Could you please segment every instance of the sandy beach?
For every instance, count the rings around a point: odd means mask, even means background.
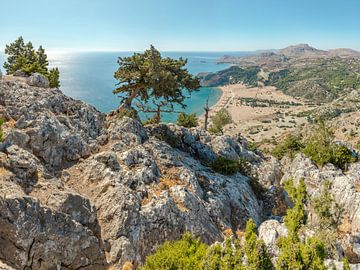
[[[242,84],[236,84],[220,87],[222,94],[218,102],[210,108],[210,117],[215,114],[220,110],[224,108],[228,110],[233,119],[233,124],[226,126],[226,132],[231,133],[237,133],[239,132],[255,142],[261,139],[270,139],[281,136],[285,133],[288,133],[301,124],[306,122],[306,117],[299,117],[299,113],[303,112],[310,109],[303,101],[286,95],[274,87],[260,87],[250,88]]]

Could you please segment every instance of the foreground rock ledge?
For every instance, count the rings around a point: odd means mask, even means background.
[[[262,203],[258,201],[249,184],[249,179],[242,175],[224,176],[212,171],[208,166],[218,154],[232,158],[246,157],[259,167],[263,158],[246,149],[246,140],[240,137],[233,138],[228,136],[215,137],[202,130],[181,128],[175,125],[150,126],[145,129],[138,121],[128,118],[108,117],[87,104],[71,99],[58,90],[30,86],[25,82],[13,80],[0,81],[0,116],[6,120],[4,127],[5,139],[0,145],[0,261],[15,269],[106,269],[110,266],[120,270],[125,262],[139,263],[160,244],[166,240],[177,239],[187,230],[209,243],[222,240],[226,232],[243,229],[247,219],[251,218],[259,224],[262,219]]]

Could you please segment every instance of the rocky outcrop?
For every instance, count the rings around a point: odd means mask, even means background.
[[[292,162],[284,169],[285,173],[281,181],[292,178],[296,185],[300,179],[303,179],[306,185],[309,195],[314,198],[319,195],[326,180],[331,184],[330,192],[344,211],[343,218],[338,230],[339,230],[339,240],[343,248],[343,253],[354,263],[360,263],[360,209],[359,211],[360,199],[359,187],[360,179],[360,163],[353,163],[345,173],[331,164],[328,164],[321,168],[318,168],[309,158],[299,153]]]
[[[115,115],[107,117],[88,105],[65,96],[58,90],[31,86],[18,81],[0,81],[0,115],[7,120],[3,127],[6,139],[0,144],[0,260],[16,269],[80,269],[101,269],[110,265],[120,270],[125,262],[139,263],[160,244],[166,240],[177,239],[187,230],[209,243],[221,241],[226,233],[244,229],[247,220],[251,218],[259,225],[262,220],[262,204],[255,195],[251,187],[249,178],[239,173],[232,176],[224,176],[213,171],[209,166],[219,154],[232,159],[246,158],[257,167],[264,161],[261,157],[247,149],[246,141],[243,137],[213,136],[202,130],[181,128],[175,125],[161,125],[144,127],[136,120],[124,116],[121,120]]]
[[[47,78],[43,75],[38,73],[34,73],[29,77],[27,79],[27,83],[31,86],[46,88],[50,87],[49,86],[49,82]]]

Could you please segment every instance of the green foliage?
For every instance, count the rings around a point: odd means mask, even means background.
[[[254,222],[250,219],[246,224],[245,237],[245,243],[246,267],[247,270],[268,270],[275,269],[271,261],[270,257],[268,253],[265,245],[262,241],[257,239],[256,230],[256,226]]]
[[[129,57],[120,57],[118,60],[119,67],[114,76],[119,82],[119,87],[113,91],[114,94],[123,93],[124,97],[121,102],[127,106],[131,106],[134,99],[136,98],[146,103],[150,97],[169,103],[176,103],[185,108],[184,101],[186,97],[184,94],[184,87],[190,93],[199,89],[200,85],[199,79],[193,76],[184,68],[187,62],[187,60],[181,58],[177,60],[169,58],[163,58],[160,53],[153,45],[143,53],[135,53]]]
[[[4,64],[7,74],[12,74],[19,69],[28,75],[35,73],[39,73],[45,76],[49,79],[49,83],[50,87],[54,88],[60,86],[59,79],[59,72],[58,68],[51,69],[49,72],[48,67],[48,62],[46,53],[41,45],[37,51],[33,48],[32,42],[25,43],[22,37],[20,37],[12,43],[8,45],[6,45],[5,52],[8,56],[7,60]]]
[[[181,112],[178,117],[177,120],[177,124],[181,126],[183,126],[189,128],[198,126],[198,120],[195,113],[187,114],[183,112]]]
[[[337,203],[334,197],[330,192],[331,187],[331,183],[329,181],[325,181],[322,188],[321,193],[311,201],[311,206],[313,207],[314,211],[317,216],[319,229],[320,231],[331,230],[335,230],[340,224],[342,215],[344,210],[341,205]]]
[[[343,270],[350,270],[351,269],[347,258],[345,256],[343,259]]]
[[[334,197],[330,192],[331,187],[331,183],[329,181],[325,181],[322,188],[321,193],[311,201],[311,206],[313,209],[317,219],[311,224],[312,228],[315,229],[317,235],[321,238],[325,245],[327,250],[327,254],[333,254],[336,252],[336,248],[335,244],[337,236],[337,227],[340,225],[344,210],[342,206],[337,203]]]
[[[278,72],[270,73],[269,80],[267,84],[275,86],[284,92],[293,96],[300,96],[310,100],[319,102],[330,101],[336,98],[341,94],[345,92],[349,92],[360,87],[360,78],[358,75],[360,71],[359,60],[355,59],[351,60],[338,58],[331,58],[329,59],[321,59],[305,65],[294,66],[289,69],[285,69]]]
[[[228,111],[224,108],[219,111],[212,117],[211,118],[212,122],[212,126],[209,128],[209,132],[216,134],[220,134],[219,133],[223,134],[223,128],[228,124],[232,123],[232,118]]]
[[[144,266],[139,269],[144,270],[185,270],[187,269],[198,270],[202,269],[201,266],[207,250],[207,246],[200,241],[200,239],[193,238],[189,233],[183,235],[182,240],[171,242],[166,242],[157,249],[156,253],[147,257]]]
[[[4,124],[4,120],[0,118],[0,142],[2,142],[4,138],[4,135],[2,129],[2,125]]]
[[[295,154],[299,152],[303,146],[301,141],[301,137],[297,135],[289,134],[282,143],[278,144],[272,151],[272,155],[275,157],[280,160],[281,159],[285,156],[289,156],[290,158],[294,158]]]
[[[299,231],[304,226],[306,221],[305,204],[307,200],[306,186],[303,180],[300,180],[297,188],[296,189],[291,179],[285,182],[285,188],[293,202],[293,208],[287,210],[287,214],[284,219],[285,220],[285,224],[288,230],[288,236],[279,238],[278,241],[278,246],[280,250],[279,256],[277,262],[277,269],[281,270],[285,269],[298,270],[306,270],[310,269],[315,270],[325,270],[324,259],[325,261],[326,253],[324,243],[317,237],[311,237],[304,240],[299,237]]]
[[[58,69],[59,68],[54,68],[50,70],[47,75],[49,82],[49,86],[52,88],[58,88],[60,87],[60,83],[59,79],[60,73]]]
[[[138,114],[136,110],[132,108],[128,108],[124,106],[118,109],[117,116],[120,120],[121,119],[125,116],[133,119],[137,119],[138,118]]]
[[[225,245],[223,246],[218,243],[208,248],[207,252],[202,264],[202,270],[244,270],[246,269],[243,263],[243,249],[240,245],[238,240],[233,243],[231,243],[230,239],[225,239]]]
[[[226,175],[231,175],[236,173],[239,172],[240,167],[239,166],[239,162],[234,160],[229,159],[221,156],[219,156],[211,165],[212,169],[217,172]]]
[[[304,149],[302,150],[304,154],[311,158],[317,165],[322,166],[327,163],[331,163],[343,170],[345,169],[347,164],[350,163],[355,162],[357,159],[353,156],[351,151],[347,147],[340,145],[334,143],[334,134],[332,130],[326,127],[323,122],[319,122],[314,128],[314,131],[306,141]]]
[[[153,133],[152,135],[156,138],[167,143],[168,144],[172,147],[175,148],[179,147],[179,141],[177,136],[176,135],[167,125],[163,124],[160,124],[153,129]]]

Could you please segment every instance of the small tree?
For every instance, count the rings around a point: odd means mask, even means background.
[[[285,269],[298,270],[306,270],[310,269],[317,270],[326,270],[324,263],[326,254],[324,245],[318,237],[311,237],[305,240],[301,239],[298,234],[300,230],[306,222],[305,204],[307,200],[307,196],[306,187],[304,181],[300,180],[298,187],[295,188],[292,180],[288,180],[285,184],[285,188],[289,195],[293,203],[293,208],[287,210],[287,214],[284,219],[285,220],[285,224],[288,230],[288,236],[279,238],[278,241],[278,246],[280,250],[279,256],[277,262],[277,269],[281,270]]]
[[[233,244],[228,237],[225,241],[224,246],[218,243],[211,246],[208,249],[202,265],[202,270],[244,270],[246,269],[243,263],[243,249],[240,244],[239,240],[235,240]]]
[[[31,42],[25,43],[22,37],[20,37],[12,43],[8,45],[6,45],[5,52],[8,55],[7,62],[4,63],[4,67],[9,75],[13,74],[15,71],[20,70],[29,75],[36,73],[40,73],[48,78],[50,87],[54,88],[60,86],[59,79],[59,70],[55,68],[49,71],[48,68],[48,63],[47,56],[43,47],[41,45],[36,52]]]
[[[227,125],[231,123],[232,123],[232,118],[228,111],[224,108],[219,111],[212,117],[211,118],[212,122],[212,126],[208,130],[212,133],[218,134],[219,133],[223,134],[223,128]]]
[[[200,270],[203,259],[206,253],[207,247],[205,244],[201,243],[200,239],[196,239],[188,233],[183,235],[182,239],[177,241],[171,242],[166,242],[157,249],[156,253],[147,257],[144,265],[140,270],[161,270],[159,269],[180,270],[187,269]]]
[[[198,126],[198,120],[195,113],[187,114],[183,112],[181,112],[178,117],[177,120],[177,124],[181,126],[183,126],[189,128]]]
[[[121,57],[118,59],[119,69],[115,72],[114,76],[119,82],[119,87],[113,91],[114,95],[120,93],[124,94],[121,101],[124,106],[131,107],[134,99],[137,98],[142,102],[147,103],[151,97],[162,102],[179,104],[183,108],[185,108],[184,99],[185,101],[184,88],[190,93],[199,89],[200,85],[199,79],[189,74],[185,67],[187,61],[181,58],[177,60],[169,58],[163,58],[153,45],[143,53],[136,53],[129,57]]]

